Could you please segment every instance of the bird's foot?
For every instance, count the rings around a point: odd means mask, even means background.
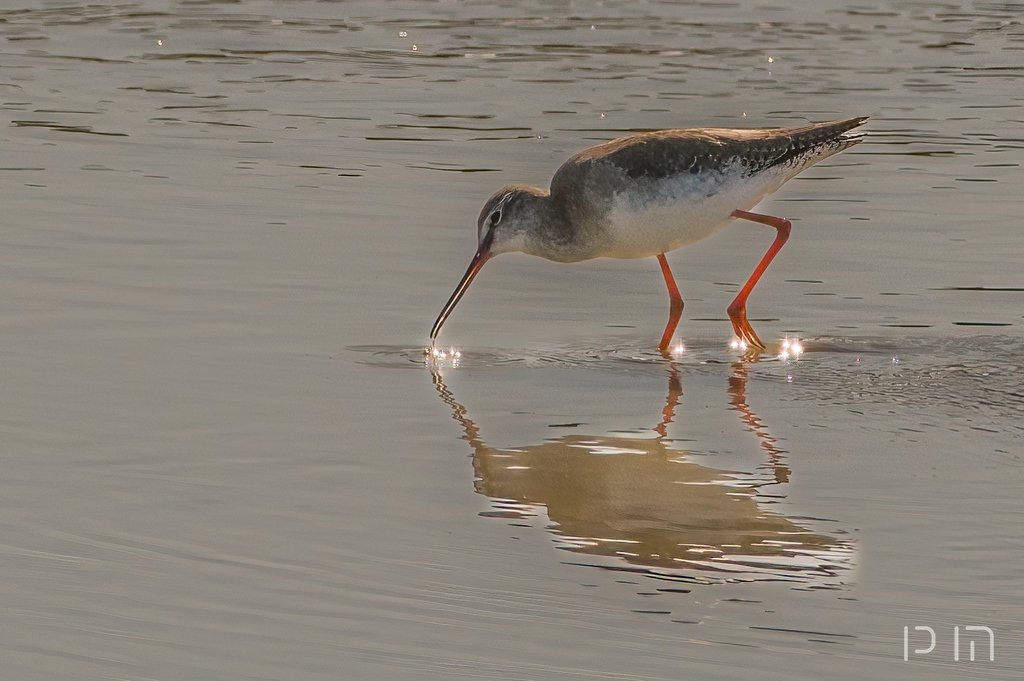
[[[744,350],[749,349],[755,351],[755,354],[767,348],[754,331],[747,320],[745,306],[734,304],[729,307],[728,312],[734,330],[739,340],[737,345]]]

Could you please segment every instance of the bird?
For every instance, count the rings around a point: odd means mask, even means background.
[[[756,352],[766,348],[747,320],[746,303],[751,291],[790,236],[792,225],[789,219],[750,212],[762,200],[805,169],[864,140],[861,128],[868,116],[784,128],[691,128],[662,130],[631,135],[590,147],[569,158],[555,171],[548,190],[521,184],[504,186],[486,201],[477,220],[477,249],[466,271],[429,332],[432,346],[450,314],[487,261],[501,253],[522,252],[565,264],[603,257],[623,259],[657,257],[670,298],[669,319],[657,349],[666,355],[685,305],[664,254],[708,236],[739,218],[775,228],[777,236],[727,310],[739,344]]]

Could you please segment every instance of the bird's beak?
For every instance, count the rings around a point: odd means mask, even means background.
[[[477,250],[466,272],[434,323],[430,334],[430,338],[432,342],[436,339],[442,326],[468,288],[470,284],[482,267],[494,255],[485,247]]]

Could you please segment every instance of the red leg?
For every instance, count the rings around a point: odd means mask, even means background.
[[[684,307],[684,303],[679,291],[664,254],[659,254],[657,258],[664,276],[670,299],[670,316],[658,348],[661,353],[666,354]]]
[[[735,331],[741,340],[754,348],[765,349],[764,345],[753,330],[747,320],[745,307],[748,296],[762,275],[789,237],[791,230],[791,224],[788,219],[758,214],[740,210],[734,210],[733,216],[773,227],[777,229],[777,236],[748,280],[729,307],[728,313]]]

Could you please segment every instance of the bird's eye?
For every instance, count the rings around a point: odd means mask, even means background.
[[[500,221],[502,217],[502,212],[500,208],[491,213],[488,220],[491,227],[496,226]]]

